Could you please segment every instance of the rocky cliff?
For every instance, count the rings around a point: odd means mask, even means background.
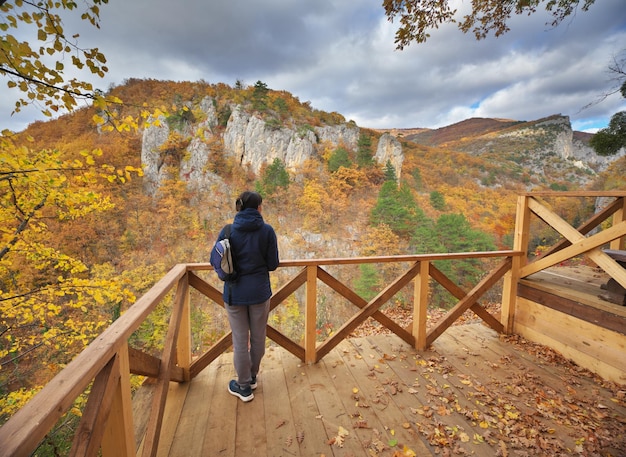
[[[343,124],[304,128],[278,127],[269,124],[259,116],[248,112],[240,105],[233,106],[225,129],[220,133],[216,128],[218,121],[214,101],[209,96],[199,105],[206,119],[196,125],[187,126],[192,138],[182,157],[178,168],[179,178],[185,180],[190,188],[203,191],[221,182],[221,178],[208,170],[207,166],[211,152],[223,154],[236,160],[240,165],[249,167],[254,173],[258,173],[265,164],[270,164],[276,159],[280,159],[288,170],[295,171],[307,160],[315,157],[322,145],[343,146],[351,150],[356,150],[361,132],[360,128],[353,124]],[[162,149],[170,134],[170,128],[162,118],[158,124],[154,124],[144,130],[141,155],[144,172],[144,184],[146,192],[152,195],[157,190],[160,183],[172,173],[173,168],[166,167],[165,153]],[[396,138],[386,133],[380,139],[373,158],[383,165],[390,161],[400,178],[403,159],[402,146]]]

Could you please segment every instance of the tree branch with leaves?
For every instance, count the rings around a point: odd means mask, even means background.
[[[587,11],[596,0],[471,0],[472,11],[458,20],[457,9],[453,8],[451,0],[383,0],[383,6],[388,20],[392,22],[396,21],[400,24],[395,36],[395,43],[398,49],[402,50],[412,43],[422,43],[427,41],[430,36],[430,31],[438,28],[444,24],[457,24],[459,29],[464,33],[472,32],[477,40],[484,39],[492,32],[497,37],[510,31],[508,23],[512,16],[524,14],[529,15],[536,13],[539,6],[544,5],[546,11],[550,12],[553,19],[550,25],[556,27],[565,19],[575,14],[579,8],[583,11]]]

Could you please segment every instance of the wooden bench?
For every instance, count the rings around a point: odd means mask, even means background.
[[[608,282],[602,285],[601,289],[605,290],[606,292],[599,295],[599,297],[607,301],[625,306],[626,304],[626,289],[614,279],[610,278]],[[616,250],[606,249],[602,251],[613,259],[621,266],[626,269],[626,250]]]

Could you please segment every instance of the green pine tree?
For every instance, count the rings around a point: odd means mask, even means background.
[[[340,146],[332,153],[329,159],[328,164],[328,170],[331,172],[336,172],[340,167],[351,168],[352,164],[349,157],[348,151],[344,148]]]
[[[360,271],[360,275],[355,282],[355,291],[363,298],[368,301],[375,297],[379,292],[381,279],[377,270],[373,264],[360,264],[359,267]]]
[[[373,156],[371,148],[371,137],[363,132],[359,138],[357,145],[357,157],[356,161],[358,166],[364,168],[370,167],[373,163]]]

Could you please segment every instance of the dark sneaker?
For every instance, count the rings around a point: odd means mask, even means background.
[[[250,388],[253,390],[255,390],[257,387],[258,386],[257,381],[257,377],[255,376],[253,376],[250,384]]]
[[[231,380],[229,384],[228,389],[229,393],[240,398],[243,402],[247,402],[253,400],[254,396],[250,387],[245,389],[240,386],[235,380]]]

